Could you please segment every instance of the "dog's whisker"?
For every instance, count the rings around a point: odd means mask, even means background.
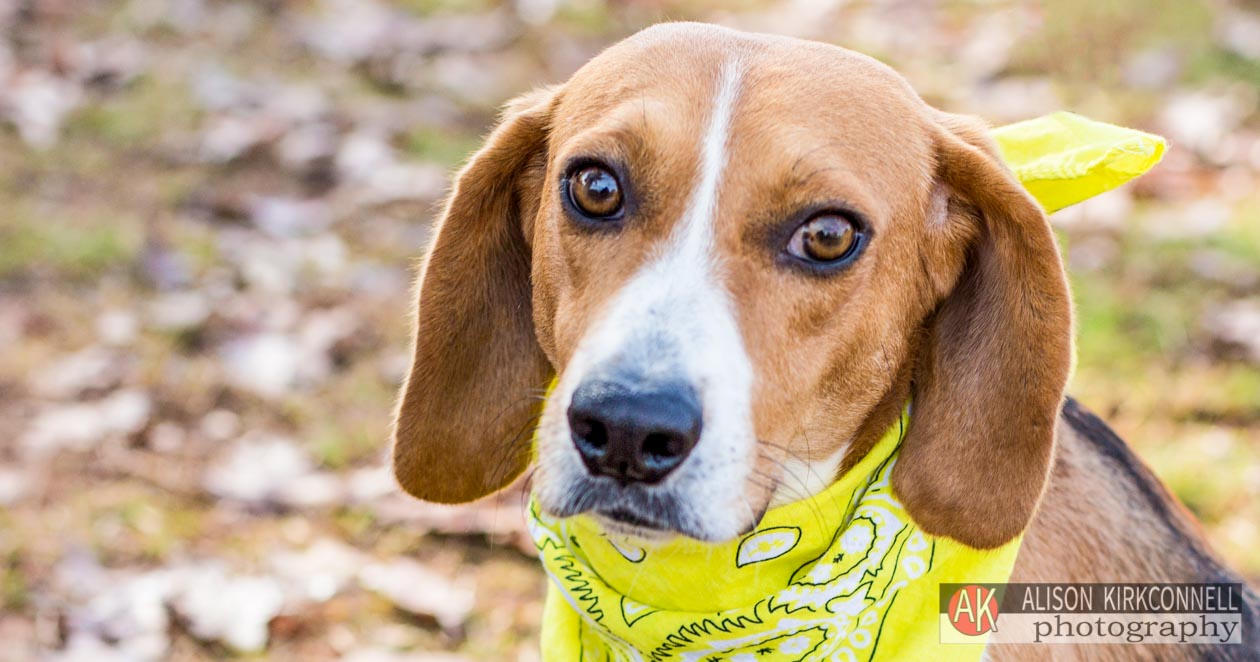
[[[491,480],[497,483],[503,480],[512,465],[514,454],[521,451],[521,438],[524,433],[532,429],[538,418],[537,414],[526,418],[521,428],[515,432],[490,442],[491,469],[488,475]]]

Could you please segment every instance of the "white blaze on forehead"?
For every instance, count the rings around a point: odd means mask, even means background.
[[[727,150],[731,117],[738,94],[741,69],[736,61],[723,66],[719,75],[718,87],[702,146],[700,180],[692,195],[680,227],[676,229],[677,250],[693,257],[702,257],[705,263],[712,263],[711,257],[717,209],[717,201],[720,178],[727,161]]]
[[[637,352],[634,341],[650,340],[636,335],[683,341],[698,340],[695,333],[684,333],[690,329],[705,335],[716,334],[739,345],[739,355],[744,356],[742,340],[732,314],[728,294],[720,282],[719,266],[715,258],[714,241],[721,176],[727,160],[727,146],[732,113],[738,97],[741,69],[737,63],[727,63],[720,72],[700,151],[700,170],[683,215],[662,247],[611,301],[603,317],[588,334],[574,358],[588,358],[594,363],[628,351]],[[694,352],[704,350],[685,341],[679,357],[655,356],[659,359],[677,359],[689,364]]]
[[[755,440],[751,419],[751,392],[753,371],[715,253],[715,227],[732,117],[738,101],[742,69],[738,62],[727,62],[720,70],[700,149],[700,168],[682,217],[661,248],[609,303],[582,341],[567,367],[550,405],[557,410],[566,410],[574,391],[592,371],[615,370],[599,376],[615,378],[618,370],[630,378],[684,379],[695,388],[703,407],[702,437],[686,461],[661,485],[696,524],[708,538],[735,536],[753,517],[743,491],[752,463]],[[570,443],[565,450],[554,449],[570,468],[560,474],[581,469],[580,459]],[[564,489],[564,485],[547,485],[546,489]]]

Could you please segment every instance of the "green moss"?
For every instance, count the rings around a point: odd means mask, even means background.
[[[1239,362],[1224,365],[1220,373],[1215,378],[1204,384],[1204,388],[1199,392],[1203,400],[1203,406],[1223,419],[1235,422],[1251,421],[1252,426],[1260,423],[1260,371],[1253,366]],[[1260,447],[1255,450],[1260,455]]]
[[[1205,238],[1205,244],[1260,270],[1260,194],[1258,194],[1240,202],[1235,206],[1231,217],[1226,225]]]
[[[422,127],[412,131],[405,136],[403,146],[406,152],[420,158],[452,166],[465,162],[480,144],[480,140],[476,135],[432,127]]]
[[[312,438],[312,450],[317,460],[327,468],[340,469],[360,460],[366,459],[384,443],[384,437],[360,433],[329,429],[323,429]]]
[[[1260,450],[1249,447],[1238,432],[1225,428],[1197,426],[1181,427],[1178,438],[1165,440],[1146,449],[1145,454],[1157,472],[1193,511],[1209,525],[1228,518],[1241,504],[1236,501],[1248,491],[1247,470],[1260,464]],[[1196,451],[1188,454],[1186,445],[1193,445]],[[1204,475],[1211,475],[1213,480],[1203,480]]]
[[[0,570],[0,611],[19,611],[25,608],[30,600],[30,592],[20,569],[8,567]]]
[[[447,14],[460,13],[458,14],[485,12],[494,8],[497,3],[492,0],[394,0],[394,4],[405,10],[423,15]]]
[[[106,215],[80,215],[73,213],[44,216],[35,212],[28,206],[19,204],[0,220],[0,277],[51,273],[55,275],[73,279],[86,279],[98,276],[107,271],[128,266],[135,258],[140,248],[138,225],[132,218],[119,218]]]
[[[376,541],[369,539],[376,522],[375,518],[371,511],[365,508],[348,508],[339,511],[335,514],[333,523],[339,534],[340,538],[353,544],[361,542],[370,544]]]
[[[120,147],[145,146],[156,142],[163,136],[190,126],[197,116],[186,91],[152,77],[142,77],[120,92],[95,103],[88,104],[70,117],[65,128],[67,140],[73,140],[80,137],[103,140],[110,145]]]
[[[1188,82],[1198,83],[1211,81],[1218,78],[1225,78],[1245,82],[1254,87],[1260,87],[1260,62],[1219,47],[1213,47],[1197,52],[1187,65],[1186,76]]]
[[[1084,366],[1098,365],[1131,373],[1149,361],[1179,351],[1185,344],[1189,329],[1193,323],[1193,309],[1176,293],[1142,290],[1111,281],[1108,273],[1088,272],[1070,274],[1076,305],[1078,362]]]
[[[590,35],[604,34],[615,26],[619,17],[613,15],[606,4],[601,2],[586,2],[582,3],[564,3],[558,9],[553,21],[559,26],[578,33]]]
[[[119,518],[136,538],[136,545],[140,553],[151,559],[160,561],[180,545],[199,536],[202,530],[202,514],[198,511],[171,506],[169,500],[163,500],[163,507],[154,504],[151,499],[145,497],[127,501],[119,505],[117,511]]]

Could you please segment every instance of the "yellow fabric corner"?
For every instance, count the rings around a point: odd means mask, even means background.
[[[1057,112],[1049,115],[996,128],[991,132],[1007,165],[1030,193],[1048,213],[1061,209],[1117,187],[1149,170],[1161,160],[1167,143],[1162,137],[1140,131],[1096,121],[1068,112]]]

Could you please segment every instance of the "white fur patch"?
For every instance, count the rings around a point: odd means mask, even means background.
[[[811,497],[823,491],[835,481],[841,461],[849,445],[846,444],[831,455],[816,461],[807,461],[794,455],[783,461],[783,471],[778,485],[769,503],[769,507],[772,508]]]
[[[699,176],[684,213],[661,249],[614,297],[580,343],[552,397],[544,417],[541,456],[547,481],[540,486],[539,501],[564,498],[556,492],[579,483],[585,470],[568,437],[567,422],[560,422],[576,388],[594,371],[608,365],[629,366],[643,379],[683,379],[692,385],[701,400],[703,415],[702,436],[688,458],[653,491],[673,503],[691,536],[716,540],[734,537],[750,524],[754,516],[744,494],[756,444],[751,418],[752,368],[714,250],[719,191],[724,167],[732,114],[737,101],[742,70],[738,63],[727,63],[720,73],[702,144]]]

